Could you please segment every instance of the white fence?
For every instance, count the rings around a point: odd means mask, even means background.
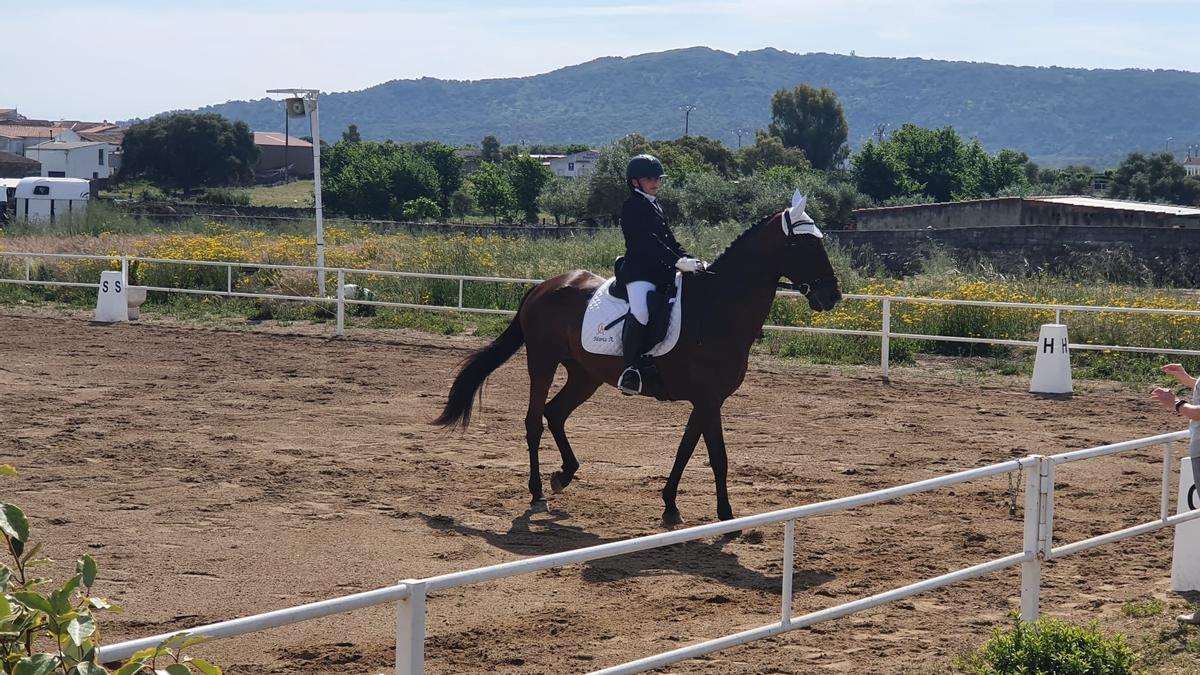
[[[900,599],[1021,564],[1021,617],[1030,622],[1038,617],[1043,562],[1058,559],[1105,544],[1149,533],[1200,517],[1200,510],[1171,516],[1169,510],[1174,443],[1189,438],[1186,430],[1051,456],[1036,455],[868,493],[664,533],[422,579],[408,579],[390,587],[281,610],[102,647],[100,659],[105,662],[121,660],[139,650],[157,645],[180,632],[217,638],[232,636],[390,602],[397,602],[395,673],[407,675],[424,673],[425,607],[429,594],[441,590],[480,583],[774,524],[783,523],[785,531],[782,565],[780,619],[769,624],[596,671],[603,674],[636,673],[848,615]],[[1026,470],[1023,541],[1018,552],[841,605],[798,616],[792,610],[796,520],[875,504],[976,479]],[[1057,465],[1158,445],[1162,446],[1161,508],[1158,518],[1136,526],[1055,547],[1053,531],[1054,523],[1055,474]]]
[[[128,279],[129,264],[144,263],[221,267],[226,269],[226,289],[220,290],[147,286],[148,291],[229,297],[270,299],[332,304],[336,306],[336,335],[344,336],[346,307],[355,305],[436,311],[507,315],[516,314],[513,310],[471,307],[464,305],[464,283],[473,282],[535,285],[543,280],[535,279],[441,274],[364,269],[184,260],[123,256],[0,252],[0,257],[24,259],[24,278],[10,279],[0,278],[0,283],[39,286],[97,287],[99,283],[60,282],[32,279],[33,260],[41,258],[109,261],[113,267],[119,266]],[[918,334],[893,331],[891,315],[892,306],[897,303],[918,303],[1050,311],[1055,311],[1055,323],[1061,323],[1063,312],[1145,314],[1165,316],[1200,316],[1200,310],[1179,310],[1040,303],[1020,303],[856,294],[846,294],[843,299],[880,302],[880,330],[868,330],[766,325],[763,330],[786,332],[879,337],[881,341],[881,376],[887,381],[890,368],[890,339],[902,339],[1012,346],[1034,348],[1039,344],[1035,341],[982,337]],[[441,305],[389,302],[345,297],[347,275],[352,277],[375,276],[456,281],[458,286],[457,305]],[[335,297],[327,297],[240,292],[234,290],[234,269],[254,269],[296,270],[337,276],[337,292]],[[1071,343],[1070,348],[1080,350],[1098,350],[1200,356],[1200,350],[1179,349],[1143,346]],[[779,291],[776,297],[799,297],[799,293],[792,291]]]

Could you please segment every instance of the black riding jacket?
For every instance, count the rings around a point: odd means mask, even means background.
[[[634,191],[623,205],[620,222],[626,245],[625,260],[620,274],[622,283],[640,280],[649,281],[661,288],[673,278],[676,261],[682,257],[692,257],[674,237],[669,228],[662,210],[656,201],[652,202],[641,194]]]

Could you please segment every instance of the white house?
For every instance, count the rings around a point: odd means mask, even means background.
[[[14,191],[15,205],[15,214],[17,218],[38,221],[52,221],[65,216],[84,213],[90,198],[90,185],[86,179],[31,177],[19,180]]]
[[[590,175],[599,156],[598,152],[589,150],[549,160],[549,166],[554,175],[562,177],[580,177]]]
[[[25,157],[25,150],[35,145],[52,140],[73,141],[84,140],[77,133],[62,127],[0,124],[0,150]]]
[[[111,156],[118,147],[109,143],[85,141],[62,141],[56,140],[25,148],[25,157],[39,161],[42,165],[42,176],[63,178],[108,179],[113,172]]]
[[[1194,157],[1189,156],[1183,163],[1183,166],[1188,176],[1200,176],[1200,156]]]

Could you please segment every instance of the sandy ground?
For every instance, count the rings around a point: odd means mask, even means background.
[[[443,401],[454,367],[479,340],[363,330],[332,340],[325,326],[215,328],[156,320],[116,326],[92,325],[84,315],[56,316],[0,309],[0,462],[15,464],[22,478],[0,484],[0,498],[24,507],[62,575],[77,555],[90,552],[101,564],[97,592],[127,607],[103,620],[107,643],[391,585],[395,582],[658,532],[662,487],[688,410],[685,405],[626,399],[607,387],[576,413],[567,426],[582,464],[578,482],[552,500],[550,513],[529,514],[522,423],[527,385],[522,352],[491,378],[477,423],[463,435],[427,426]],[[1030,397],[1026,381],[926,368],[897,368],[886,386],[872,369],[802,366],[756,358],[744,386],[725,406],[732,502],[740,516],[859,493],[1036,453],[1053,453],[1177,430],[1179,420],[1153,408],[1145,395],[1111,383],[1079,382],[1070,401]],[[433,594],[429,601],[427,654],[430,673],[580,673],[771,622],[778,618],[782,525],[730,538],[707,540]],[[1009,517],[1009,481],[1003,476],[801,523],[796,554],[796,611],[816,610],[1021,550],[1020,515]],[[1019,574],[1012,569],[846,618],[677,665],[670,672],[731,673],[942,672],[959,656],[979,646],[1019,603]],[[1157,597],[1182,608],[1169,589],[1171,535],[1159,532],[1046,565],[1042,611],[1144,638],[1166,629],[1175,613],[1141,620],[1122,615],[1123,604]],[[203,645],[194,650],[238,673],[369,673],[390,669],[394,643],[394,608],[384,606]],[[1151,450],[1065,466],[1059,472],[1055,541],[1063,543],[1148,520],[1158,515],[1160,452]],[[700,449],[684,477],[679,504],[690,525],[714,519],[712,480]],[[546,477],[559,463],[548,433],[541,454]]]

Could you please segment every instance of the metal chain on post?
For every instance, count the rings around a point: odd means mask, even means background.
[[[1017,495],[1018,487],[1021,483],[1023,472],[1023,466],[1019,461],[1018,464],[1015,480],[1012,472],[1007,473],[1010,502],[1009,509],[1009,516],[1014,518],[1017,514]]]

